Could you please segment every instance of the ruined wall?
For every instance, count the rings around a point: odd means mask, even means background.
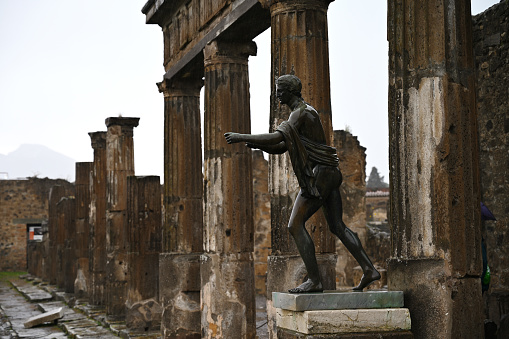
[[[498,221],[484,221],[483,226],[483,236],[486,242],[488,257],[488,264],[491,270],[491,285],[488,293],[490,301],[488,305],[489,317],[497,321],[503,313],[509,313],[509,233],[508,229],[509,217],[509,80],[509,5],[508,1],[503,1],[481,14],[473,18],[473,37],[477,77],[477,103],[480,149],[481,187],[482,201],[493,213]]]
[[[50,188],[54,185],[60,185],[68,187],[73,185],[65,180],[60,180],[32,178],[25,180],[0,180],[0,271],[14,271],[27,269],[27,225],[31,220],[48,219],[48,200]]]
[[[366,164],[366,148],[361,146],[356,137],[346,131],[336,130],[334,133],[334,147],[336,147],[340,164],[339,166],[343,176],[343,182],[340,188],[343,208],[343,220],[348,228],[357,233],[364,246],[366,239],[366,219],[365,210],[366,174],[365,170]],[[344,286],[354,286],[353,268],[359,265],[338,238],[336,240],[336,249],[338,256],[336,267],[336,283],[337,287]]]
[[[271,252],[270,209],[270,195],[268,191],[268,161],[264,159],[262,151],[257,150],[252,152],[253,179],[254,225],[255,232],[254,237],[254,256],[255,284],[256,294],[266,295],[267,266],[267,258]]]

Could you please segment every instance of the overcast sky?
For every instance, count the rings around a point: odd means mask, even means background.
[[[134,131],[136,175],[163,175],[163,96],[158,92],[156,82],[161,82],[164,72],[163,63],[163,38],[159,25],[145,25],[145,16],[140,12],[146,0],[28,0],[0,0],[0,154],[8,154],[23,144],[41,144],[78,161],[93,161],[93,155],[88,132],[106,130],[104,119],[111,116],[140,117],[140,125]],[[329,33],[333,129],[344,129],[346,125],[367,150],[367,174],[374,165],[388,179],[387,63],[388,45],[386,39],[386,0],[349,1],[337,0],[329,6]],[[257,37],[258,55],[250,58],[252,133],[268,132],[270,83],[270,30]],[[472,13],[477,14],[499,1],[495,0],[472,0]]]

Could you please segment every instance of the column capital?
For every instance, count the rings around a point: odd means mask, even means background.
[[[137,127],[139,123],[140,118],[133,118],[125,117],[127,118],[121,117],[110,117],[105,120],[105,123],[108,128],[112,126],[118,126],[132,128]]]
[[[99,131],[97,132],[92,132],[88,133],[91,139],[91,144],[93,149],[104,148],[106,147],[106,136],[107,132]]]
[[[227,42],[219,40],[215,40],[206,45],[203,51],[204,55],[205,66],[212,63],[216,63],[218,61],[224,61],[247,62],[247,60],[250,55],[255,56],[257,53],[257,47],[255,41],[243,42]]]
[[[199,96],[200,91],[204,84],[203,76],[195,77],[197,76],[191,76],[187,77],[177,78],[175,77],[171,79],[163,79],[163,81],[156,84],[160,93],[163,93],[165,97],[174,96]]]
[[[322,10],[327,10],[330,3],[335,0],[272,0],[271,2],[270,9],[271,15],[277,14],[282,12],[307,9]]]

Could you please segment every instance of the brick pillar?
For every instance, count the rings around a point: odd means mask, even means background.
[[[280,0],[271,2],[271,45],[272,51],[271,80],[285,74],[293,74],[300,78],[303,84],[302,97],[316,109],[319,115],[330,145],[333,137],[331,114],[327,16],[329,0]],[[286,153],[282,155],[270,155],[269,160],[269,190],[271,194],[271,216],[272,254],[268,259],[267,296],[268,327],[271,334],[275,336],[275,309],[272,308],[272,291],[285,291],[298,285],[306,279],[304,265],[299,255],[293,239],[287,229],[288,222],[294,202],[299,191],[299,187],[291,165],[290,157]],[[322,212],[318,211],[305,225],[315,244],[317,259],[324,289],[335,289],[335,239],[329,230]],[[291,112],[287,106],[281,106],[276,96],[275,80],[271,86],[270,130],[273,131],[282,121],[287,120]]]
[[[202,338],[255,338],[255,322],[253,247],[254,230],[253,225],[252,165],[251,150],[242,144],[228,145],[224,137],[224,132],[231,131],[250,134],[250,119],[248,65],[248,56],[256,53],[256,45],[252,43],[239,44],[214,41],[204,48],[205,66],[205,129],[204,133],[205,165],[205,184],[204,253],[201,259],[201,268]]]
[[[107,118],[105,122],[107,127],[106,144],[106,252],[107,259],[106,266],[107,277],[106,282],[106,307],[107,315],[111,318],[124,318],[126,309],[125,304],[127,293],[127,221],[126,217],[127,203],[127,177],[134,175],[134,155],[133,128],[138,126],[139,118],[119,118]]]
[[[203,187],[200,106],[200,90],[203,85],[202,74],[181,79],[166,80],[158,84],[160,91],[164,94],[165,110],[164,137],[164,155],[165,159],[163,204],[165,212],[162,235],[162,252],[159,259],[160,279],[159,292],[163,315],[161,329],[163,337],[168,338],[201,338],[200,305],[200,267],[199,258],[203,251]]]
[[[74,197],[64,197],[58,204],[58,208],[61,213],[59,217],[60,218],[59,227],[60,227],[59,234],[62,238],[59,238],[59,243],[62,244],[61,259],[61,278],[62,284],[59,283],[59,286],[64,288],[65,293],[74,293],[74,283],[76,276],[76,201]]]
[[[76,178],[75,182],[76,194],[76,234],[75,242],[76,264],[76,281],[74,292],[76,296],[83,297],[88,295],[89,281],[89,243],[90,229],[89,220],[90,198],[90,189],[93,166],[93,162],[78,162],[76,165]]]
[[[392,290],[404,290],[405,304],[412,312],[412,331],[417,338],[483,337],[480,276],[481,270],[480,201],[475,79],[472,39],[472,25],[470,1],[399,1],[389,1],[388,15],[389,71],[390,186],[391,191],[390,220],[392,227],[392,257],[388,266],[388,287]]]
[[[106,265],[106,132],[88,133],[91,138],[91,144],[94,151],[94,158],[92,175],[92,179],[90,185],[90,211],[89,220],[90,226],[89,237],[89,255],[90,285],[89,297],[90,303],[94,305],[105,305]]]
[[[48,225],[49,245],[49,271],[48,275],[50,284],[57,285],[58,259],[58,223],[59,217],[57,206],[58,202],[66,195],[65,188],[59,185],[56,185],[51,188],[49,195],[48,211],[49,213]]]
[[[150,176],[142,177],[128,176],[127,181],[127,214],[128,218],[127,225],[127,259],[128,264],[127,285],[127,315],[126,319],[128,327],[146,331],[155,328],[159,329],[160,313],[141,315],[136,303],[150,299],[158,302],[159,274],[159,254],[161,250],[161,188],[159,176]]]

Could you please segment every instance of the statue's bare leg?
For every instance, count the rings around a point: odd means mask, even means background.
[[[370,284],[375,281],[380,279],[380,275],[373,265],[371,261],[363,248],[362,244],[356,233],[350,230],[344,223],[342,219],[342,203],[339,188],[332,189],[323,206],[324,213],[332,233],[338,237],[360,265],[363,271],[363,275],[359,284],[352,289],[355,291],[361,291]]]
[[[322,204],[320,199],[309,198],[303,197],[300,192],[294,204],[288,227],[290,232],[294,239],[301,257],[303,259],[308,275],[308,280],[296,287],[289,290],[290,293],[299,293],[322,292],[323,288],[320,277],[315,252],[315,247],[313,242],[305,227],[305,222],[319,209]]]

